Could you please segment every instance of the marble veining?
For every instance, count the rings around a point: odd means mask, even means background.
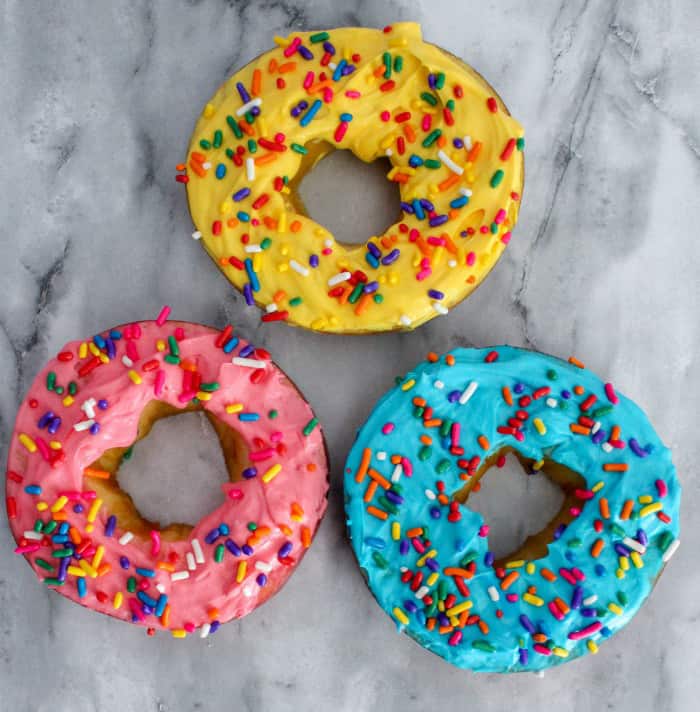
[[[142,630],[83,610],[40,587],[27,565],[12,555],[9,529],[0,526],[0,710],[296,710],[312,706],[322,710],[537,709],[555,704],[572,710],[691,710],[698,694],[698,558],[692,543],[699,532],[693,513],[699,498],[694,466],[700,455],[695,423],[700,386],[697,367],[700,251],[694,234],[700,172],[700,125],[697,121],[700,11],[693,0],[644,3],[627,0],[461,3],[450,0],[143,1],[100,3],[7,0],[0,13],[3,169],[0,173],[3,213],[0,240],[0,445],[4,454],[17,405],[42,363],[68,340],[126,321],[153,316],[166,301],[179,318],[222,326],[231,320],[247,338],[270,349],[307,395],[325,425],[333,467],[330,509],[314,546],[284,591],[247,619],[227,625],[208,641],[146,638]],[[375,399],[429,350],[497,343],[527,346],[564,357],[574,353],[646,409],[661,438],[671,447],[684,491],[681,524],[684,543],[636,620],[593,655],[538,677],[473,675],[450,667],[395,631],[365,587],[345,538],[342,511],[342,467],[355,433]],[[315,335],[280,325],[260,327],[258,310],[249,310],[192,238],[184,191],[172,178],[202,105],[229,73],[271,45],[271,34],[344,25],[380,26],[395,20],[420,20],[426,38],[465,58],[491,81],[526,129],[526,182],[521,216],[511,244],[490,276],[466,303],[414,333],[351,338]]]

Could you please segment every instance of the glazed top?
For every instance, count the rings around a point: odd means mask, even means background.
[[[69,342],[44,368],[30,388],[18,412],[8,458],[7,501],[10,524],[18,546],[40,578],[66,596],[105,613],[152,627],[170,629],[177,635],[245,615],[281,585],[308,545],[326,506],[327,465],[321,430],[309,405],[263,349],[256,349],[227,328],[223,333],[202,325],[166,321],[141,322],[102,333],[87,341]],[[161,542],[157,531],[145,539],[124,530],[91,489],[95,474],[85,470],[108,448],[129,446],[136,440],[138,421],[144,406],[154,399],[180,408],[195,402],[239,433],[245,451],[237,481],[222,484],[222,504],[196,524],[185,541]]]
[[[622,628],[637,612],[678,543],[680,486],[668,451],[641,409],[573,359],[573,363],[525,350],[503,346],[492,349],[458,349],[420,364],[381,399],[360,431],[347,461],[345,484],[347,521],[354,551],[377,601],[410,636],[457,666],[478,671],[538,670],[597,649],[597,642]],[[586,488],[576,490],[568,525],[557,526],[545,557],[530,561],[509,561],[500,569],[489,551],[488,529],[480,514],[452,498],[487,459],[501,452],[510,447],[540,467],[546,458],[582,475]]]
[[[180,181],[186,183],[191,214],[207,250],[248,301],[266,307],[265,321],[281,319],[317,330],[333,332],[363,332],[413,328],[447,310],[468,295],[490,270],[510,239],[523,180],[523,132],[494,91],[472,69],[439,48],[423,41],[418,23],[398,23],[385,29],[341,28],[323,32],[294,33],[286,39],[276,38],[278,48],[262,54],[224,83],[205,108],[196,125]],[[386,177],[400,188],[399,220],[380,236],[368,236],[365,245],[339,244],[325,228],[301,212],[291,192],[307,167],[303,160],[309,146],[320,141],[338,149],[348,149],[366,163],[387,155],[393,167]]]

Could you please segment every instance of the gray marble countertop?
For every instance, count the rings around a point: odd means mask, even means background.
[[[14,712],[120,710],[439,710],[688,710],[698,708],[700,569],[697,551],[698,460],[700,256],[695,221],[699,211],[700,122],[692,117],[700,104],[700,12],[696,0],[653,2],[598,0],[476,3],[450,0],[328,1],[118,0],[107,2],[5,0],[0,11],[2,137],[0,261],[0,435],[3,457],[18,403],[43,362],[66,342],[117,324],[154,316],[168,302],[177,318],[221,326],[230,321],[255,342],[268,347],[313,403],[325,426],[333,467],[329,513],[310,552],[284,591],[246,619],[225,625],[211,640],[147,639],[143,630],[84,610],[39,586],[27,564],[13,555],[8,526],[0,526],[0,709]],[[345,538],[342,511],[342,466],[354,434],[377,396],[430,349],[498,343],[525,345],[563,357],[574,353],[642,405],[673,452],[684,488],[681,549],[634,621],[593,655],[544,675],[475,675],[454,669],[396,632],[365,588]],[[272,34],[342,25],[380,26],[402,18],[422,21],[426,38],[465,58],[492,82],[527,129],[527,178],[521,218],[507,252],[481,288],[464,304],[412,334],[348,338],[316,335],[280,325],[262,327],[192,238],[184,191],[172,178],[202,105],[231,72],[271,45]],[[213,487],[222,474],[208,447],[186,445],[203,427],[196,417],[156,433],[141,459],[130,465],[138,502],[147,510],[162,489],[137,477],[156,463],[171,479],[172,496],[160,506],[208,508],[186,489],[194,466]],[[502,519],[516,519],[520,500],[499,493]]]

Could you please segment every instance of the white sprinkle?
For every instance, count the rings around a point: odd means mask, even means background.
[[[601,447],[607,453],[608,453],[612,452],[613,448],[608,442],[604,442]]]
[[[426,497],[430,500],[435,500],[436,498],[436,496],[434,492],[428,489],[426,489],[425,492]]]
[[[447,315],[449,310],[447,310],[449,309],[440,303],[441,302],[434,301],[432,303],[433,308],[440,314],[443,315]]]
[[[663,555],[662,558],[663,563],[668,562],[674,554],[678,548],[680,544],[680,539],[675,539],[666,550]]]
[[[204,565],[205,561],[202,549],[198,539],[193,539],[191,543],[192,548],[194,553],[196,563]]]
[[[199,231],[194,231],[191,236],[193,240],[200,240],[202,237],[202,233]]]
[[[401,476],[403,472],[403,468],[401,464],[400,463],[396,465],[394,469],[391,477],[391,481],[395,483],[399,481]]]
[[[391,157],[393,154],[393,153],[392,149],[388,148],[387,148],[385,152],[385,154],[387,157]]]
[[[385,451],[381,451],[376,453],[376,459],[380,461],[384,461],[387,457],[387,453]]]
[[[333,243],[334,244],[332,239],[326,239],[324,242],[324,247],[329,248],[329,249],[333,247]]]
[[[582,601],[585,606],[591,606],[597,602],[598,598],[597,594],[593,594]]]
[[[478,387],[478,383],[474,381],[471,381],[461,394],[458,401],[460,405],[464,405],[469,401],[476,391]]]
[[[438,379],[433,384],[436,389],[440,390],[444,389],[444,385],[445,385],[442,381]]]
[[[186,552],[186,561],[187,567],[189,571],[194,571],[196,567],[196,565],[194,557],[192,553],[190,552]]]
[[[184,570],[180,571],[174,572],[171,575],[171,582],[175,582],[188,579],[190,575],[188,570]]]
[[[308,268],[305,267],[299,263],[295,260],[290,260],[289,264],[292,269],[304,277],[308,276],[309,272]]]
[[[124,355],[123,355],[121,360],[122,360],[123,365],[128,368],[130,368],[133,366],[133,362],[128,356]]]
[[[443,163],[454,173],[458,175],[463,175],[464,169],[451,160],[449,156],[448,156],[442,149],[438,151],[438,156]]]
[[[94,420],[95,414],[95,408],[96,402],[94,398],[90,398],[83,402],[80,408],[85,414],[89,418],[93,418]]]
[[[326,65],[330,68],[328,69],[335,70],[337,66],[337,64],[333,62],[328,62],[328,65]]]
[[[236,365],[248,368],[254,368],[254,369],[266,367],[266,362],[262,360],[253,359],[240,357],[232,357],[232,363]]]
[[[252,109],[261,106],[262,102],[262,98],[256,97],[244,104],[236,110],[236,116],[242,116]]]
[[[495,602],[499,600],[500,596],[498,590],[494,587],[496,586],[490,585],[487,590],[489,595],[490,599]]]
[[[624,545],[640,554],[646,554],[646,547],[636,540],[630,537],[624,537],[622,541]]]
[[[471,136],[467,135],[463,137],[463,141],[464,145],[467,150],[471,150],[473,143],[472,145],[472,140]]]
[[[87,420],[81,421],[73,425],[74,431],[80,432],[89,429],[95,422],[93,418]]]
[[[412,321],[407,315],[402,315],[399,320],[401,324],[407,327],[411,325]]]
[[[133,538],[133,533],[129,531],[127,531],[119,538],[118,543],[121,545],[125,545],[129,543]]]
[[[157,583],[159,584],[156,584],[156,589],[157,589],[159,593],[164,594],[166,589],[165,590],[165,586],[161,583]]]
[[[470,198],[472,195],[472,190],[468,188],[459,188],[459,193],[464,196]]]
[[[332,287],[337,285],[350,279],[351,273],[347,271],[335,275],[328,280],[328,286]]]
[[[595,421],[593,426],[591,429],[591,434],[595,434],[600,429],[601,425],[600,421]]]
[[[401,566],[400,568],[400,572],[404,573],[409,569],[405,566]]]
[[[556,408],[558,404],[558,401],[554,398],[549,397],[551,398],[547,398],[545,402],[548,407],[551,408]]]
[[[255,179],[255,175],[256,173],[254,160],[252,157],[248,157],[245,162],[246,168],[246,175],[248,182],[253,182]]]
[[[429,587],[425,585],[422,585],[415,593],[415,597],[419,599],[422,599],[429,591]]]
[[[448,266],[451,268],[455,268],[457,265],[458,264],[456,260],[452,259],[451,258],[448,262]]]
[[[204,639],[208,637],[211,628],[211,624],[207,622],[207,623],[203,624],[200,631],[200,638]]]
[[[261,253],[262,251],[262,247],[258,244],[248,244],[250,245],[246,245],[245,250],[246,253]]]
[[[270,563],[262,561],[257,561],[255,564],[255,568],[260,571],[264,573],[268,573],[272,570],[272,566]]]
[[[204,169],[208,170],[211,166],[212,165],[211,162],[207,161],[202,164],[202,165]]]
[[[43,533],[32,530],[26,530],[23,534],[23,538],[30,540],[41,540],[43,537]]]
[[[274,302],[267,304],[265,308],[267,313],[273,313],[277,311],[278,311],[278,305]]]

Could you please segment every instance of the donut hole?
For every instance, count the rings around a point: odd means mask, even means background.
[[[508,448],[500,451],[488,459],[462,489],[455,493],[454,498],[481,514],[489,529],[489,550],[496,556],[495,566],[502,566],[510,560],[536,560],[546,556],[556,529],[562,524],[567,525],[573,520],[572,507],[582,508],[582,502],[574,494],[576,489],[586,489],[585,481],[578,473],[548,459],[539,469],[535,469],[535,462]],[[500,458],[505,458],[505,462],[497,467]],[[487,472],[491,472],[490,477],[484,478]]]
[[[217,507],[224,496],[221,489],[222,482],[240,480],[242,471],[247,465],[247,450],[241,435],[197,404],[190,404],[185,408],[177,408],[163,402],[153,400],[145,407],[139,419],[137,440],[131,446],[108,449],[88,467],[109,472],[110,479],[90,478],[89,485],[104,502],[106,511],[117,516],[120,529],[130,531],[140,538],[149,539],[151,530],[157,530],[165,541],[186,541],[195,522]],[[140,443],[152,431],[151,437]]]
[[[348,150],[337,150],[325,142],[314,142],[306,145],[308,152],[304,157],[301,167],[291,185],[290,201],[294,210],[308,216],[332,233],[336,241],[347,246],[365,244],[370,237],[383,235],[387,228],[396,221],[399,213],[400,196],[398,183],[387,180],[386,175],[392,169],[388,159],[381,158],[370,163],[365,163]]]

